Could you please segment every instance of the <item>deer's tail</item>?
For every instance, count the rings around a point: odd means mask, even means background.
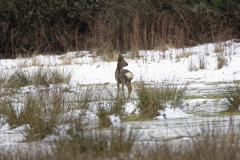
[[[131,80],[133,79],[134,75],[132,72],[128,72],[125,74],[128,79]]]

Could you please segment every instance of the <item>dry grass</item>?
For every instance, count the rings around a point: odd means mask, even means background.
[[[59,71],[59,69],[55,69],[41,68],[34,70],[25,70],[21,68],[16,70],[13,73],[7,77],[5,82],[6,84],[5,86],[8,88],[17,88],[26,86],[31,85],[36,85],[36,86],[40,85],[45,86],[49,86],[50,84],[65,83],[69,83],[70,79],[71,79],[72,73],[67,71]]]
[[[190,56],[197,55],[197,53],[195,52],[187,51],[189,52],[185,51],[181,54],[180,53],[180,57],[183,58],[189,58]]]
[[[188,71],[191,71],[189,72],[194,71],[198,71],[198,68],[196,66],[195,61],[194,63],[192,56],[189,60],[188,58]]]
[[[156,46],[155,46],[153,50],[156,51],[160,51],[164,52],[172,48],[173,48],[177,47],[170,43],[165,44],[167,43],[162,42],[162,43]]]
[[[207,66],[207,62],[208,62],[205,54],[198,54],[198,57],[199,69],[205,69]]]
[[[224,91],[222,95],[225,100],[225,102],[224,100],[226,107],[227,105],[227,111],[233,112],[240,111],[240,82],[239,80],[235,80],[231,82],[225,82],[225,86],[223,87],[223,91]]]
[[[65,55],[64,55],[60,58],[62,61],[61,65],[69,65],[73,64],[74,60],[74,58],[77,58],[75,56]]]
[[[240,153],[240,148],[239,143],[240,139],[238,126],[230,125],[232,124],[226,125],[227,129],[222,126],[223,121],[208,122],[208,125],[200,125],[198,133],[196,136],[190,136],[190,131],[189,134],[190,139],[177,141],[171,140],[174,143],[169,143],[169,141],[162,142],[156,141],[149,142],[139,141],[138,131],[133,129],[125,130],[124,128],[104,130],[99,132],[95,130],[88,130],[83,126],[79,127],[82,128],[75,133],[73,132],[69,133],[72,139],[61,139],[53,142],[47,143],[48,149],[41,149],[41,152],[36,152],[39,148],[36,146],[32,145],[32,148],[27,151],[34,151],[32,152],[25,152],[20,148],[15,148],[15,152],[10,153],[4,152],[0,154],[1,159],[17,159],[21,160],[30,159],[42,160],[49,159],[53,160],[76,159],[113,159],[128,160],[133,159],[142,160],[146,159],[153,160],[157,159],[164,160],[194,160],[192,159],[201,160],[216,160],[239,159]]]
[[[42,67],[45,65],[39,60],[40,59],[36,57],[32,57],[31,60],[31,66],[37,66]]]
[[[227,58],[226,58],[222,55],[218,55],[217,58],[217,69],[219,69],[223,68],[223,67],[228,65],[228,61]]]
[[[153,118],[157,116],[159,116],[159,110],[164,110],[167,104],[171,104],[174,108],[177,107],[181,108],[182,106],[183,100],[187,98],[189,91],[188,84],[179,84],[177,79],[173,78],[174,79],[163,79],[161,83],[157,83],[152,86],[148,86],[143,82],[139,82],[137,85],[137,94],[139,101],[138,106],[137,106],[140,110],[140,115],[144,117]]]
[[[215,44],[214,47],[214,53],[223,53],[224,52],[224,48],[223,48],[222,44]]]

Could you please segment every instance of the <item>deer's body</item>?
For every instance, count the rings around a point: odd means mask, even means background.
[[[122,68],[128,65],[124,59],[125,58],[121,55],[119,55],[118,60],[117,67],[115,73],[115,78],[117,82],[117,88],[119,93],[119,85],[122,84],[122,91],[124,95],[124,85],[126,85],[128,89],[128,98],[130,98],[130,94],[132,90],[131,84],[131,80],[132,80],[134,76],[133,73],[126,69],[124,69]]]

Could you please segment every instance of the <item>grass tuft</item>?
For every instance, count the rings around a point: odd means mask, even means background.
[[[217,58],[217,69],[220,69],[224,67],[222,66],[227,66],[228,64],[228,60],[224,57],[220,55],[218,55]]]
[[[225,100],[225,102],[224,100],[226,107],[227,105],[227,111],[233,112],[240,111],[240,81],[235,80],[232,82],[225,82],[225,84],[223,88],[223,92],[222,95]]]
[[[152,87],[147,87],[147,86],[144,82],[140,82],[137,87],[137,93],[139,100],[138,107],[140,110],[140,114],[145,117],[153,118],[159,115],[159,110],[164,110],[167,105],[169,104],[173,107],[182,107],[183,99],[187,98],[189,91],[188,84],[178,84],[177,80],[172,79],[174,80],[164,80],[160,83],[158,84],[154,84],[154,86]]]
[[[69,83],[70,79],[71,79],[72,73],[70,72],[59,71],[58,69],[44,69],[40,68],[35,70],[30,71],[26,71],[22,69],[19,69],[13,72],[13,74],[11,74],[7,80],[7,85],[5,85],[9,88],[17,88],[32,85],[36,85],[36,86],[40,85],[48,87],[51,84],[65,83]]]
[[[128,132],[125,129],[121,128],[118,130],[112,130],[108,133],[103,132],[103,133],[95,131],[85,132],[85,130],[76,134],[69,140],[62,140],[54,142],[56,147],[53,149],[55,150],[52,154],[47,157],[49,159],[57,159],[61,160],[68,159],[113,159],[122,157],[123,158],[130,155],[135,141],[136,141],[136,136],[132,131]]]

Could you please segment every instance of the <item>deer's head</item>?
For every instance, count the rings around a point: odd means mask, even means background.
[[[125,61],[123,56],[121,55],[119,55],[118,58],[118,64],[117,64],[119,69],[121,69],[126,66],[128,66],[128,63]]]

